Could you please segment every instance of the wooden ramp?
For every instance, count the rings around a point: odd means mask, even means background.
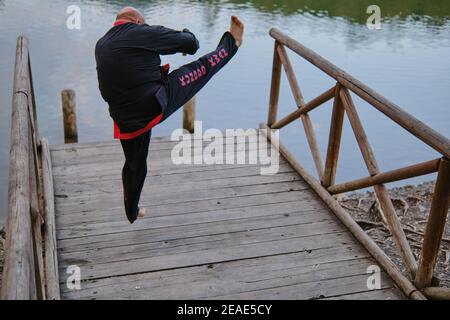
[[[166,138],[152,139],[149,161],[149,173],[141,199],[141,206],[148,208],[147,217],[130,225],[126,220],[122,203],[121,169],[124,159],[119,142],[111,142],[51,146],[55,198],[57,246],[61,295],[63,299],[334,299],[403,299],[403,294],[394,285],[391,279],[382,272],[381,290],[369,290],[367,268],[378,264],[341,223],[282,156],[279,171],[276,175],[260,175],[261,164],[207,165],[174,165],[170,157],[175,143]],[[69,290],[66,284],[68,277],[67,268],[74,264],[81,268],[81,290]],[[255,149],[256,143],[235,144],[240,153]]]

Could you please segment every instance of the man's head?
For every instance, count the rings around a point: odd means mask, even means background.
[[[121,9],[117,15],[116,19],[119,20],[124,20],[138,24],[143,24],[145,23],[145,19],[142,13],[138,10],[132,7],[123,7],[125,8]]]

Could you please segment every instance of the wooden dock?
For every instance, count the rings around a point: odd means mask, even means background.
[[[76,143],[51,146],[39,133],[27,38],[18,37],[13,92],[7,233],[1,299],[418,299],[450,299],[450,288],[440,287],[434,271],[449,207],[450,181],[450,140],[418,120],[367,86],[279,30],[273,29],[269,33],[275,40],[268,120],[257,129],[246,131],[247,139],[233,139],[234,159],[253,150],[261,151],[261,140],[279,157],[279,171],[271,175],[261,175],[262,162],[234,162],[227,164],[174,164],[171,154],[177,142],[164,137],[151,139],[149,162],[149,173],[141,198],[141,206],[147,208],[147,216],[130,225],[125,217],[122,195],[121,172],[124,160],[120,144],[114,141],[77,144],[75,105],[72,92],[63,93],[66,140]],[[381,171],[351,95],[356,95],[440,154],[439,158],[390,171]],[[438,172],[420,257],[414,255],[384,184]],[[336,200],[336,195],[373,186],[380,206],[383,222],[391,234],[406,272],[402,273],[397,266]],[[345,115],[349,120],[368,172],[368,176],[338,184],[335,180]],[[305,102],[286,50],[290,49],[336,80],[336,85],[310,101]],[[317,173],[310,174],[277,138],[279,130],[299,119],[303,125]],[[334,100],[326,156],[322,158],[309,113],[329,100]],[[278,100],[282,70],[284,68],[295,102],[295,111],[278,120]],[[195,104],[193,99],[185,110],[184,127],[191,131]]]
[[[140,203],[148,209],[147,217],[130,225],[125,218],[121,193],[120,171],[124,161],[120,144],[113,142],[55,146],[51,147],[54,180],[59,276],[62,299],[211,299],[293,299],[346,298],[395,299],[404,297],[388,278],[383,274],[381,290],[368,290],[367,285],[367,267],[378,264],[363,247],[358,243],[291,166],[282,158],[278,175],[260,175],[260,165],[173,165],[169,154],[176,143],[164,138],[152,140],[149,163],[149,173]],[[80,265],[83,282],[80,290],[69,290],[65,284],[69,275],[65,272],[69,265]],[[257,149],[256,144],[248,144],[248,148]]]

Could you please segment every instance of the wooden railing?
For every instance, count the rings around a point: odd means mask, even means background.
[[[1,299],[58,299],[59,295],[54,224],[53,182],[52,181],[50,155],[47,141],[39,138],[36,113],[36,108],[28,46],[28,40],[24,37],[19,37],[17,43],[12,106],[11,139],[9,170],[8,212],[7,221],[5,251],[5,261],[1,292]]]
[[[268,120],[267,125],[262,124],[261,128],[280,129],[296,120],[301,119],[320,181],[313,177],[300,165],[283,145],[279,143],[279,150],[304,177],[358,239],[370,251],[408,296],[419,299],[424,297],[418,289],[432,297],[449,297],[449,289],[431,287],[433,283],[433,274],[445,225],[449,202],[450,184],[450,140],[410,115],[388,100],[311,50],[276,29],[271,29],[270,34],[275,40]],[[357,95],[405,129],[441,154],[441,158],[386,172],[381,172],[352,98],[352,93]],[[384,183],[392,182],[428,174],[438,172],[437,179],[419,262],[415,258]],[[339,205],[331,195],[372,187],[380,204],[382,213],[396,244],[408,273],[409,279],[403,276],[395,265]],[[335,180],[342,132],[345,114],[347,115],[369,174],[364,178],[335,185]],[[305,102],[286,51],[287,47],[336,80],[336,85],[308,103]],[[323,161],[311,121],[308,113],[328,101],[334,99],[328,145],[325,161]],[[277,121],[279,94],[282,68],[284,68],[297,108],[290,114]]]

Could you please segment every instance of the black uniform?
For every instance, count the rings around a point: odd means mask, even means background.
[[[126,159],[122,174],[125,208],[128,219],[131,223],[135,221],[139,210],[138,205],[147,172],[147,157],[152,127],[166,119],[188,101],[234,56],[238,49],[231,33],[225,32],[216,50],[197,60],[169,73],[166,66],[161,67],[160,55],[180,53],[195,54],[199,47],[198,41],[189,30],[177,31],[160,26],[139,25],[132,23],[119,21],[98,42],[95,50],[99,86],[102,96],[109,105],[109,112],[115,123],[115,137],[120,139]]]

